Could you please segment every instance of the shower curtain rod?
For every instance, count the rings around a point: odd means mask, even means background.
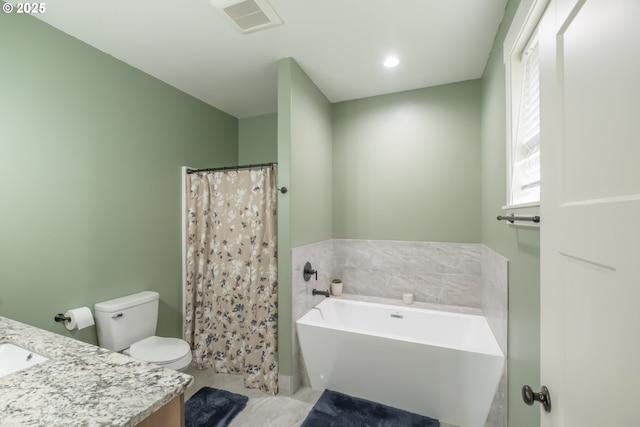
[[[185,173],[190,174],[200,172],[226,171],[245,169],[272,167],[278,163],[276,162],[272,162],[268,163],[261,163],[255,164],[241,165],[222,167],[209,168],[199,169],[187,169]]]

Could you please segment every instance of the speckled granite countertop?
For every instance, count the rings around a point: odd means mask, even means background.
[[[193,381],[193,377],[131,358],[102,348],[15,321],[0,316],[0,343],[9,342],[49,358],[46,362],[0,378],[0,426],[134,426],[183,392]]]

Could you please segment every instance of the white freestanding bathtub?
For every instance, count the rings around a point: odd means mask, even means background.
[[[319,390],[330,389],[432,417],[462,427],[480,427],[484,426],[503,371],[504,357],[484,317],[480,316],[332,298],[327,298],[297,321],[297,332],[304,360],[312,387]]]

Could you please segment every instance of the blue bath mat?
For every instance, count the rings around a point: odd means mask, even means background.
[[[301,427],[337,427],[342,426],[365,427],[440,427],[438,420],[367,400],[329,390],[325,390],[303,423]]]
[[[227,391],[209,387],[204,387],[199,390],[190,398],[185,402],[185,427],[227,427],[234,417],[244,409],[249,397]]]

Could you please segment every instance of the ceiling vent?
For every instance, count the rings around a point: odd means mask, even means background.
[[[283,23],[279,16],[271,6],[267,0],[210,0],[211,5],[221,10],[226,17],[232,21],[235,27],[239,29],[242,33],[249,33],[280,25]]]

